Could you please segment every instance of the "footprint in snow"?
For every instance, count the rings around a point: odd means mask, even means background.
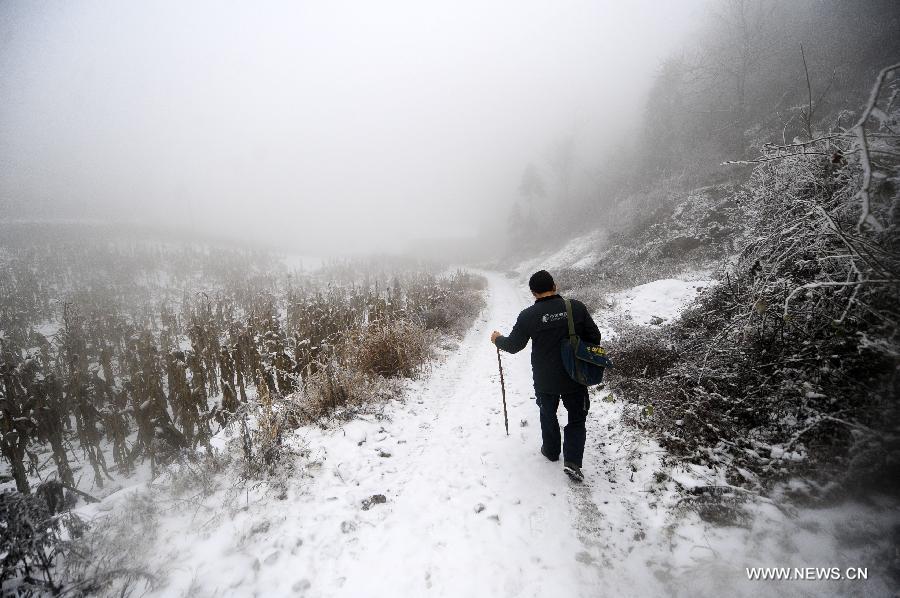
[[[311,587],[311,582],[307,579],[302,579],[292,585],[292,590],[297,593],[303,593]]]
[[[580,563],[589,565],[594,563],[595,561],[594,557],[586,551],[579,551],[575,556],[575,560]]]

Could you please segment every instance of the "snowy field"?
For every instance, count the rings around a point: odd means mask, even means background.
[[[514,356],[503,354],[510,434],[504,430],[496,352],[488,337],[494,328],[508,333],[519,311],[532,301],[525,285],[488,272],[488,305],[457,349],[449,350],[424,378],[408,383],[403,400],[388,403],[381,414],[327,427],[301,427],[291,441],[299,453],[291,473],[281,484],[265,482],[245,488],[223,474],[207,496],[176,494],[164,480],[123,490],[80,510],[87,519],[130,521],[141,541],[131,558],[158,576],[152,596],[530,597],[535,596],[892,596],[870,557],[878,529],[898,524],[897,510],[877,505],[801,511],[749,496],[740,509],[743,521],[719,524],[686,505],[683,492],[697,485],[725,485],[712,469],[672,467],[656,442],[620,422],[629,405],[606,391],[592,389],[583,484],[570,483],[558,463],[549,463],[540,454],[538,410],[533,399],[528,349]],[[642,323],[645,314],[671,319],[704,282],[659,281],[623,292],[614,305]],[[746,566],[870,567],[869,581],[747,581]],[[144,508],[155,512],[152,526],[143,526],[136,515]],[[240,449],[223,441],[226,451]]]

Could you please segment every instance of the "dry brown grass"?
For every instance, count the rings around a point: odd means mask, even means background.
[[[306,378],[303,392],[285,398],[280,407],[288,414],[288,426],[294,428],[302,424],[316,421],[323,417],[336,414],[341,410],[358,407],[372,399],[377,392],[376,383],[371,377],[357,370],[344,367],[328,367],[310,375]]]
[[[371,323],[359,334],[351,349],[355,355],[354,364],[360,371],[389,378],[400,377],[414,377],[430,355],[430,346],[428,334],[423,326],[410,320],[400,319],[389,321],[380,321]]]

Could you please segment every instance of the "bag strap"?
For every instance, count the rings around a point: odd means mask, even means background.
[[[578,382],[584,384],[583,377],[579,361],[576,356],[579,344],[579,339],[575,331],[572,305],[568,298],[563,298],[566,308],[568,324],[569,341],[573,354],[573,361],[574,373],[573,378]]]
[[[568,298],[564,298],[567,315],[569,340],[572,345],[574,350],[577,346],[578,340],[575,330],[572,306],[570,301]]]

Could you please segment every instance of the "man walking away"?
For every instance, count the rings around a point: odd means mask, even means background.
[[[561,342],[568,337],[568,322],[564,299],[558,295],[554,280],[546,270],[540,270],[529,278],[529,287],[535,299],[534,303],[520,313],[509,336],[504,336],[495,330],[491,335],[491,341],[499,348],[509,353],[518,353],[532,340],[531,360],[535,393],[539,408],[543,444],[540,451],[549,461],[558,461],[561,449],[564,457],[564,471],[575,481],[583,481],[581,469],[586,436],[585,422],[589,406],[588,389],[571,378],[565,370],[561,355]],[[575,331],[585,342],[597,344],[601,341],[599,330],[582,302],[571,299]],[[564,430],[564,443],[560,447],[560,430],[556,412],[561,399],[567,411],[568,422]]]

